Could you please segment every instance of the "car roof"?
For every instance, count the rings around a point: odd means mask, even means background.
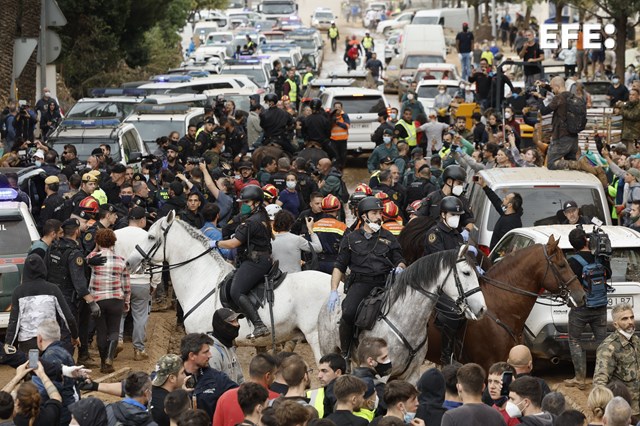
[[[339,88],[328,88],[323,92],[326,93],[332,94],[335,96],[345,95],[347,96],[352,95],[350,96],[359,95],[378,95],[382,96],[384,94],[378,90],[372,89],[353,87],[341,87]]]
[[[528,227],[513,229],[504,236],[515,233],[525,235],[532,238],[537,243],[546,243],[552,234],[556,240],[560,240],[559,245],[561,249],[566,250],[572,249],[569,239],[569,233],[577,227],[574,225],[546,225],[542,226]],[[635,247],[640,246],[640,233],[627,227],[621,226],[603,225],[602,229],[610,238],[612,248]],[[589,233],[593,231],[594,225],[583,225],[585,232]]]
[[[416,56],[423,55],[442,56],[442,51],[436,50],[418,49],[414,49],[412,50],[407,50],[403,52],[405,57],[411,55]]]
[[[485,181],[491,188],[505,186],[509,187],[526,186],[532,185],[542,187],[548,187],[558,185],[589,186],[601,186],[599,180],[594,176],[590,174],[577,171],[563,170],[549,170],[545,167],[520,167],[516,168],[495,168],[481,171],[480,173]]]
[[[460,82],[460,80],[455,80],[449,79],[445,80],[430,79],[426,80],[420,80],[417,87],[430,86],[438,86],[442,85],[447,86],[452,86],[458,87]]]
[[[106,95],[105,97],[88,97],[79,99],[76,103],[92,102],[103,103],[133,103],[131,104],[139,103],[145,98],[141,96],[140,97],[132,96],[115,96],[111,97]]]

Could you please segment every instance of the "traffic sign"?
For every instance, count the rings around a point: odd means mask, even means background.
[[[47,27],[61,27],[66,25],[67,21],[57,3],[56,0],[45,0],[46,4],[45,11],[46,9],[46,14],[45,18]]]
[[[13,78],[16,79],[19,77],[27,63],[38,43],[38,38],[18,38],[14,40],[13,61]]]

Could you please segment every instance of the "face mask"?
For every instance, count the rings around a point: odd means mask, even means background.
[[[146,181],[149,181],[149,175],[147,174],[143,174],[144,177]]]
[[[511,118],[512,114],[510,113],[505,113],[505,119],[507,119],[507,120]]]
[[[389,360],[385,363],[378,363],[375,368],[374,368],[376,372],[380,377],[384,377],[389,375],[391,371],[392,367],[392,365],[391,360]]]
[[[452,229],[457,229],[459,224],[460,218],[460,216],[458,215],[453,215],[446,218],[446,224]]]
[[[408,100],[412,100],[414,99],[414,95],[412,94],[408,94],[407,97]]]
[[[390,116],[391,120],[395,120],[397,118],[397,114],[395,113],[391,113]]]
[[[409,423],[415,418],[416,414],[415,412],[405,412],[404,415],[404,423],[408,424]]]
[[[287,188],[290,189],[295,189],[296,186],[296,182],[294,181],[287,181],[286,184]]]
[[[42,163],[40,162],[42,161],[35,161],[34,164],[36,167],[40,167]]]
[[[621,81],[620,80],[616,78],[611,80],[613,84],[617,84]]]
[[[368,224],[371,230],[375,233],[379,231],[381,227],[381,225],[380,224],[375,222],[370,222],[369,220]]]
[[[383,137],[383,141],[386,145],[387,144],[391,143],[392,138],[390,137],[385,137],[387,136]]]
[[[522,417],[522,413],[520,409],[517,404],[516,404],[511,401],[507,401],[506,405],[505,410],[510,417],[514,418],[518,418]]]
[[[241,208],[240,209],[240,213],[243,215],[251,214],[252,208],[250,205],[246,204],[242,204]]]
[[[452,187],[452,194],[457,197],[458,197],[463,193],[464,187],[461,185],[456,185]]]
[[[126,206],[129,206],[130,202],[131,204],[132,196],[130,195],[124,195],[119,198],[121,198],[121,202]]]
[[[502,204],[501,208],[503,212],[506,212],[507,210],[507,206],[503,205]]]
[[[444,94],[445,92],[445,90],[439,90],[440,95],[441,94]]]

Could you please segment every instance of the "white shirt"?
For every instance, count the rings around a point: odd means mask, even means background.
[[[122,257],[126,260],[133,251],[135,251],[135,246],[140,244],[148,240],[148,233],[144,229],[134,226],[127,226],[127,227],[114,231],[117,239],[114,250],[116,254]],[[150,273],[134,274],[130,272],[130,283],[133,285],[146,285],[150,284],[154,288],[159,284],[161,277],[161,273],[159,272],[153,274],[153,278]]]

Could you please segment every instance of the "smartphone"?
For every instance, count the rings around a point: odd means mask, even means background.
[[[473,182],[478,182],[479,180],[479,175],[474,175],[472,178]]]
[[[31,349],[29,350],[28,359],[28,368],[35,369],[38,367],[39,354],[39,350],[37,349]]]
[[[502,373],[502,381],[501,396],[507,396],[508,398],[509,392],[509,387],[511,383],[513,380],[513,372],[509,371],[506,371]]]

